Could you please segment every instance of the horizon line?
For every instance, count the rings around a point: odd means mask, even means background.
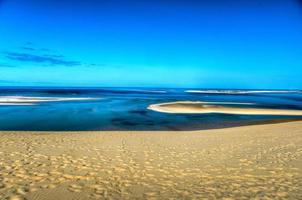
[[[282,91],[280,90],[287,91],[302,91],[302,89],[285,89],[281,88],[277,89],[273,89],[265,88],[259,89],[253,88],[255,89],[237,88],[212,88],[192,87],[161,87],[141,86],[1,86],[0,84],[0,88],[12,89],[15,88],[51,88],[65,89],[72,88],[79,88],[77,89],[84,88],[95,88],[93,89],[102,88],[143,88],[162,89],[183,89],[210,90],[251,90],[262,91],[266,90],[275,91]]]

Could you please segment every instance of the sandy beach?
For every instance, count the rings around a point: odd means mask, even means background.
[[[25,199],[42,200],[96,199],[230,199],[302,199],[302,121],[278,124],[258,125],[212,130],[185,132],[0,132],[0,199]]]
[[[184,101],[179,101],[177,102],[173,102],[157,104],[149,105],[148,109],[159,112],[168,113],[180,113],[184,114],[185,113],[190,114],[188,113],[195,114],[215,113],[228,114],[251,115],[275,115],[282,116],[280,115],[293,116],[302,116],[302,110],[280,109],[257,108],[253,108],[233,107],[229,105],[250,105],[247,103],[234,103],[216,102]],[[223,106],[219,105],[212,105],[215,104],[220,104],[220,103],[224,104]]]

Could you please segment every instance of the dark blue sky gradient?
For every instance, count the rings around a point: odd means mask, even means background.
[[[94,0],[64,0],[58,1],[52,0],[0,0],[0,85],[70,86],[108,86],[173,87],[232,88],[273,89],[302,89],[302,2],[298,0],[253,0],[213,0],[209,1],[197,0],[147,0],[143,1],[123,0],[98,1]]]

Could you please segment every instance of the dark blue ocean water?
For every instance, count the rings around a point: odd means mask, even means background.
[[[0,105],[0,130],[26,130],[49,131],[74,131],[97,130],[194,130],[216,128],[229,127],[273,120],[302,119],[302,117],[292,116],[266,116],[217,114],[169,114],[156,112],[146,109],[148,105],[158,103],[189,100],[190,101],[199,101],[257,103],[248,107],[296,109],[302,110],[302,91],[296,91],[280,92],[276,91],[262,92],[242,90],[238,91],[204,90],[199,93],[192,93],[184,92],[188,89],[171,89],[113,88],[2,88],[0,90],[0,97],[22,96],[23,97],[49,97],[72,98],[99,98],[93,100],[46,102],[38,102],[33,105]]]

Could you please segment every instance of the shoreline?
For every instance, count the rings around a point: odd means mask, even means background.
[[[235,122],[231,124],[230,123],[210,126],[204,127],[197,127],[197,126],[186,129],[175,129],[171,128],[170,130],[152,130],[148,129],[136,130],[127,129],[123,130],[114,130],[116,129],[110,130],[58,130],[0,130],[0,133],[10,132],[27,133],[31,132],[36,133],[34,132],[49,133],[56,133],[58,134],[63,133],[82,132],[80,133],[91,132],[108,132],[112,133],[117,132],[126,132],[124,133],[131,132],[138,132],[136,133],[143,132],[189,132],[217,130],[233,128],[242,127],[252,126],[263,125],[270,125],[286,123],[291,122],[302,122],[302,118],[294,118],[290,119],[273,119],[257,120],[253,121]]]
[[[128,129],[122,130],[64,130],[60,131],[56,130],[55,131],[49,130],[0,130],[0,133],[4,133],[8,132],[15,133],[13,132],[24,133],[40,133],[38,132],[45,133],[52,133],[56,134],[65,133],[70,133],[77,132],[81,133],[90,132],[97,133],[106,132],[113,133],[117,132],[121,133],[126,132],[124,133],[133,132],[137,133],[142,132],[193,132],[206,131],[227,129],[241,127],[253,126],[262,125],[270,125],[286,123],[293,122],[302,122],[302,118],[296,118],[291,119],[273,119],[261,120],[244,122],[240,122],[232,124],[220,125],[216,125],[211,127],[197,128],[193,128],[185,130],[181,129],[181,130],[176,129],[166,130],[132,130]]]
[[[104,199],[155,199],[162,198],[167,199],[218,198],[249,199],[253,198],[290,199],[299,199],[302,194],[302,121],[275,124],[257,125],[197,131],[161,131],[151,134],[155,131],[117,131],[55,132],[44,132],[0,131],[0,197],[15,199],[39,200]]]

